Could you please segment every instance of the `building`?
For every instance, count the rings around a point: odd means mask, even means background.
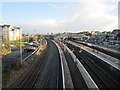
[[[21,40],[20,39],[20,37],[23,36],[19,33],[21,33],[21,28],[19,27],[14,27],[13,30],[13,41]]]
[[[115,40],[119,40],[120,42],[120,29],[114,29],[112,32],[112,33],[114,36]]]
[[[116,35],[120,34],[120,29],[114,29],[112,32],[112,34]]]
[[[11,41],[15,41],[20,40],[21,34],[21,28],[19,27],[13,27],[9,25],[3,25],[1,26],[2,30],[1,29],[2,33],[2,41],[4,42]]]
[[[2,26],[0,26],[0,41],[2,41]]]

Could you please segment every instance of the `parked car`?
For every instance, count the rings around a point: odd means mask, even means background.
[[[31,51],[35,51],[37,48],[38,47],[29,46],[25,48],[24,47],[24,51],[28,51],[27,52]]]
[[[29,46],[37,47],[39,46],[35,44]]]
[[[33,45],[33,42],[30,42],[29,45]]]

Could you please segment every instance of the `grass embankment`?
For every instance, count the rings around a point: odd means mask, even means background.
[[[3,42],[2,45],[3,45],[1,50],[2,54],[3,55],[7,55],[11,53],[11,49],[10,48],[14,49],[15,48],[19,48],[20,46],[24,46],[28,44],[28,42],[20,42],[22,43],[18,42]]]
[[[2,51],[2,55],[7,55],[11,53],[11,52],[8,46],[6,45],[4,46],[2,46],[1,53]]]
[[[15,67],[14,67],[10,70],[9,70],[4,71],[3,69],[2,74],[2,83],[3,87],[6,87],[11,79],[9,78],[13,76],[18,72],[19,72],[19,71],[21,67],[19,66],[20,67],[17,66]]]

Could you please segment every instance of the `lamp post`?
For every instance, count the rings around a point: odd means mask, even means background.
[[[35,36],[36,42],[37,44],[37,35],[36,30],[34,30],[35,34],[36,38]]]
[[[10,40],[10,29],[9,31],[9,40],[8,38],[9,42],[9,49],[11,53],[11,49]]]
[[[13,42],[14,40],[14,29],[12,29],[13,33]]]

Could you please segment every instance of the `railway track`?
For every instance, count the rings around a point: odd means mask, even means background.
[[[54,43],[49,40],[48,41],[48,48],[47,50],[48,52],[42,56],[43,57],[38,59],[39,61],[35,66],[24,80],[20,85],[18,88],[32,88],[30,89],[35,88],[62,88],[62,78],[61,71],[60,58],[57,47],[56,47]]]
[[[84,51],[80,54],[77,50],[74,50],[74,53],[80,61],[90,74],[91,76],[94,80],[100,89],[101,88],[119,88],[120,87],[119,82],[120,84],[119,80],[116,80],[120,78],[117,77],[111,73],[111,74],[107,72],[101,67],[97,64],[95,62],[95,58],[97,62],[97,60],[94,56],[90,57],[87,57],[90,55],[86,54],[88,53]],[[74,49],[72,48],[77,49],[69,44],[67,44],[70,49]],[[114,79],[113,77],[114,76]]]
[[[116,83],[116,81],[111,78],[108,74],[105,73],[107,72],[105,72],[98,66],[92,61],[88,58],[85,58],[87,59],[82,62],[86,65],[83,66],[87,65],[89,69],[90,68],[92,71],[92,72],[96,74],[99,80],[101,80],[104,84],[105,88],[115,88],[119,87],[118,83]],[[84,57],[86,57],[85,54]],[[83,58],[82,59],[83,61]],[[113,83],[114,83],[114,84],[113,85]]]
[[[55,74],[54,74],[54,71],[52,66],[53,64],[56,64],[52,62],[50,66],[50,69],[48,73],[48,77],[47,78],[45,86],[46,88],[53,88],[55,87],[58,88],[58,78],[59,78],[59,75],[57,70],[57,74],[56,74],[57,78],[54,78],[55,76],[54,76]],[[56,80],[54,81],[54,79]],[[56,82],[55,82],[56,81]]]
[[[44,54],[43,54],[41,58],[39,57],[38,59],[41,59],[41,61],[36,63],[33,68],[32,68],[30,72],[27,76],[18,87],[19,88],[33,88],[34,85],[36,80],[37,80],[37,78],[39,75],[42,69],[43,68],[46,61],[44,61],[44,58],[46,53],[47,56],[48,54],[48,52],[47,52]],[[48,46],[50,45],[47,46],[48,50],[49,50]]]
[[[42,87],[49,88],[62,88],[63,87],[62,84],[62,74],[61,67],[60,62],[61,64],[60,59],[60,58],[59,54],[58,49],[53,42],[50,41],[51,45],[49,46],[51,47],[49,56],[47,58],[47,62],[45,66],[47,69],[44,68],[42,71],[42,73],[38,79],[36,83],[36,86],[33,88],[44,88]],[[42,83],[45,82],[44,84]]]

